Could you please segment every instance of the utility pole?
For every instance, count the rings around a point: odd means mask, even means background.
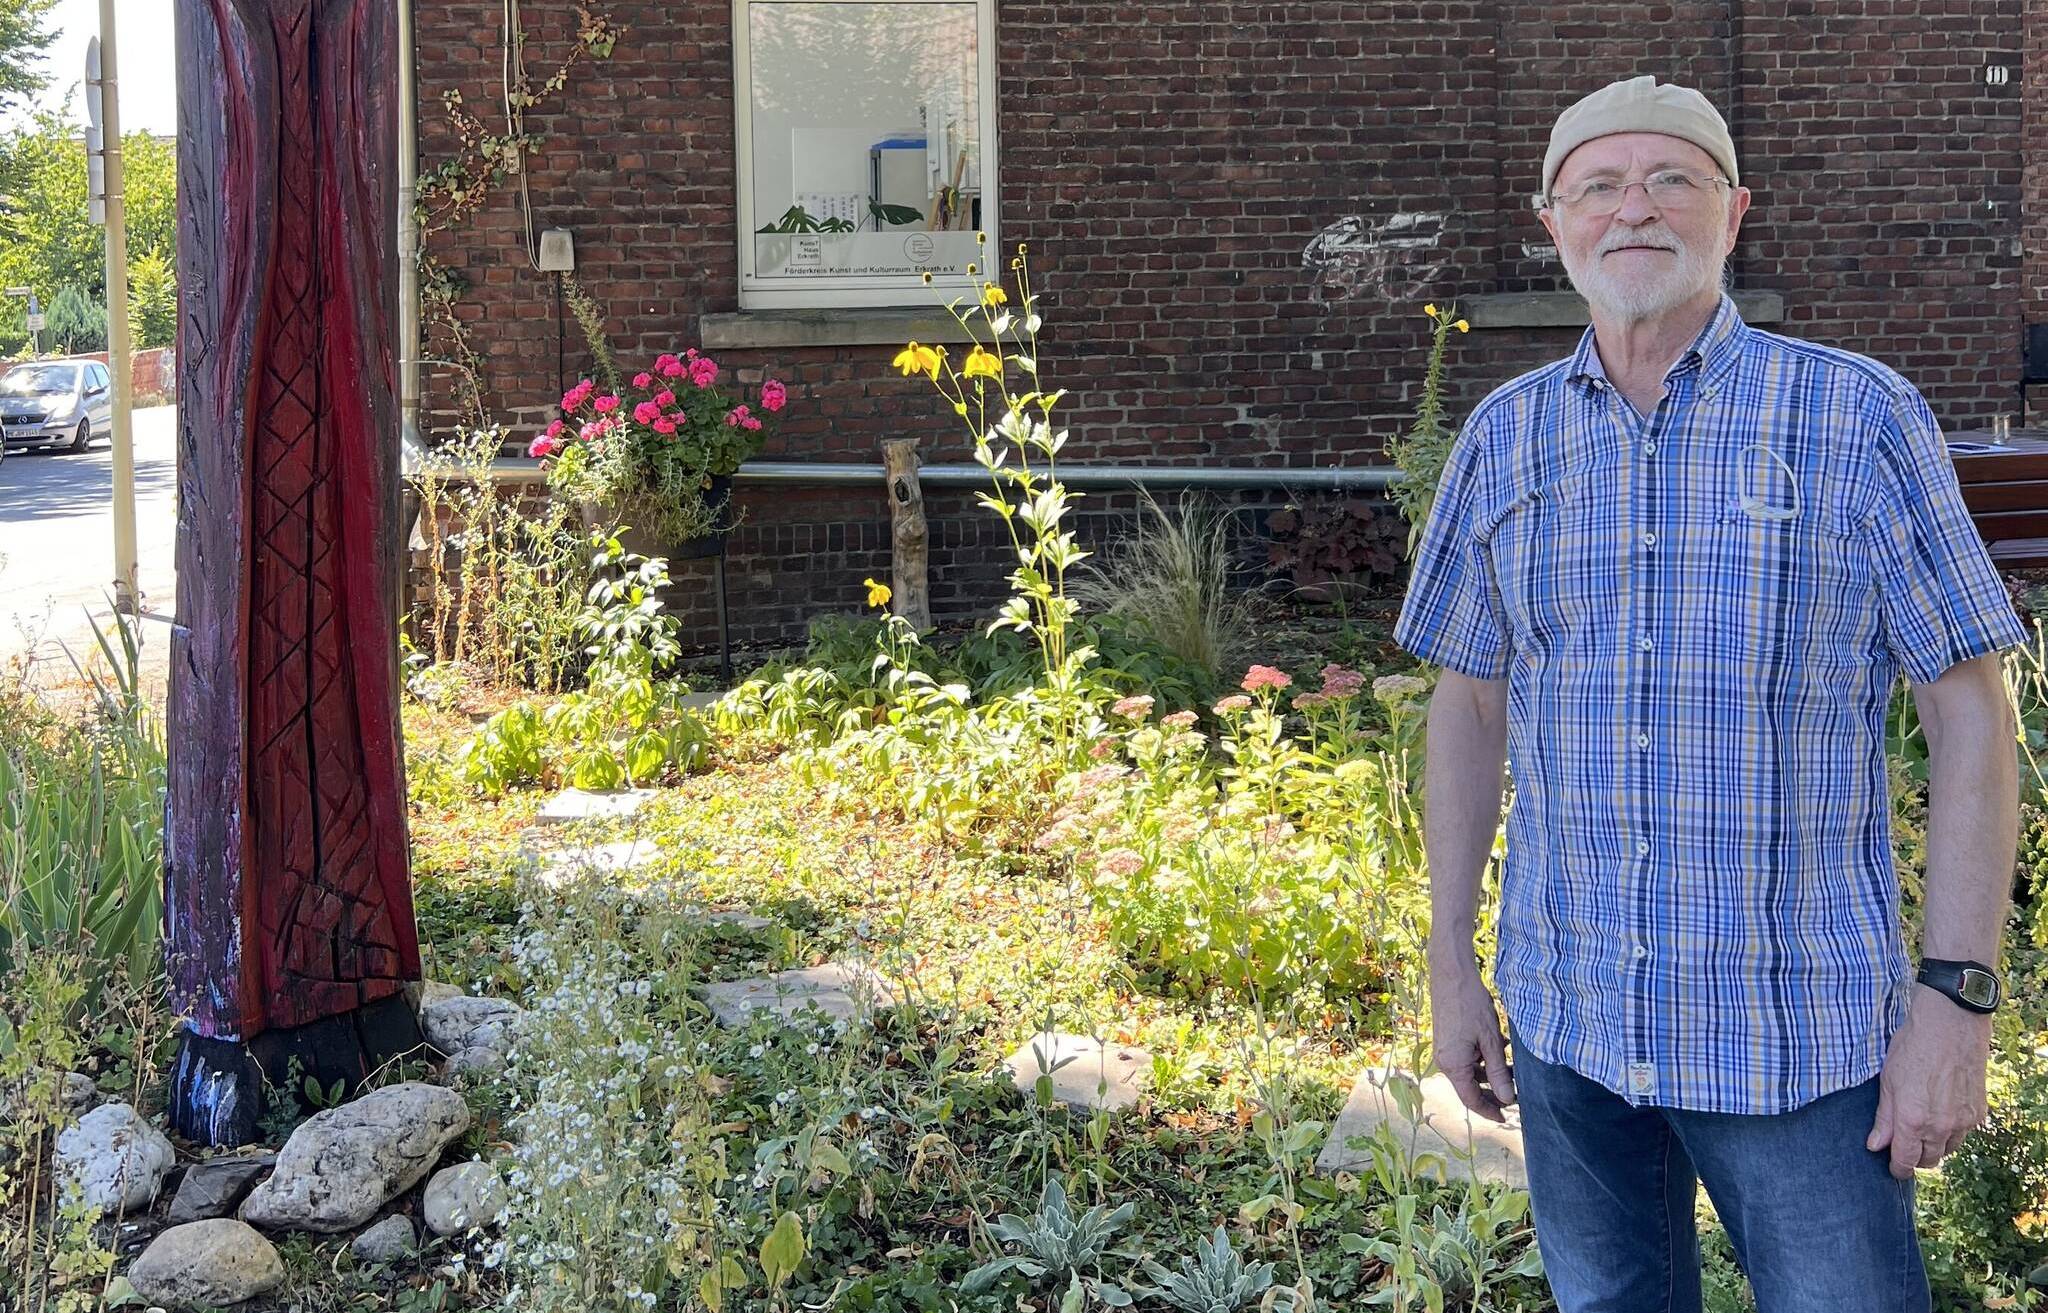
[[[99,0],[100,36],[89,43],[87,59],[88,149],[89,172],[95,181],[91,203],[93,220],[105,224],[106,284],[108,307],[108,361],[113,390],[113,501],[116,610],[138,615],[141,601],[137,585],[137,544],[131,404],[132,354],[129,321],[123,163],[118,100],[115,0]]]

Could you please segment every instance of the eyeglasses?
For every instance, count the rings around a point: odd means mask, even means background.
[[[1551,203],[1568,207],[1575,213],[1590,217],[1603,217],[1617,212],[1629,188],[1642,185],[1649,200],[1660,207],[1679,208],[1696,202],[1710,194],[1714,183],[1733,185],[1729,180],[1713,175],[1703,177],[1675,169],[1656,172],[1644,180],[1620,183],[1607,179],[1598,179],[1585,183],[1569,194],[1552,196]]]

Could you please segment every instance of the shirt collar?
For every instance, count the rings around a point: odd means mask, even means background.
[[[1732,367],[1741,354],[1748,329],[1730,296],[1724,290],[1714,315],[1666,374],[1666,380],[1696,365],[1701,369],[1700,385],[1716,381]],[[1567,365],[1566,380],[1585,389],[1594,391],[1611,388],[1595,346],[1595,329],[1589,324]]]

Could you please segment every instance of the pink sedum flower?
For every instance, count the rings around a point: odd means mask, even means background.
[[[1212,709],[1215,714],[1222,715],[1246,709],[1252,705],[1252,700],[1247,696],[1240,694],[1226,697],[1218,701]]]
[[[784,384],[774,379],[769,379],[763,383],[761,391],[761,403],[764,409],[772,413],[781,411],[787,400],[787,390]]]
[[[1169,714],[1162,718],[1162,724],[1167,727],[1175,729],[1187,729],[1193,727],[1197,722],[1198,718],[1197,713],[1192,710],[1182,710]]]
[[[1148,716],[1154,704],[1152,696],[1139,694],[1125,697],[1114,703],[1111,709],[1113,714],[1132,719],[1143,719]]]
[[[1323,706],[1333,701],[1332,697],[1326,694],[1317,692],[1304,692],[1292,698],[1292,704],[1295,709],[1304,711]]]
[[[1114,749],[1114,741],[1107,739],[1099,739],[1089,748],[1089,754],[1092,759],[1100,761],[1108,757]]]
[[[1270,666],[1254,664],[1249,669],[1240,686],[1248,693],[1270,688],[1276,690],[1287,688],[1292,682],[1290,676]]]
[[[1143,856],[1130,848],[1117,848],[1102,856],[1097,863],[1098,870],[1118,878],[1128,878],[1143,869],[1144,861]]]
[[[1325,666],[1321,672],[1323,682],[1322,693],[1329,698],[1336,699],[1351,697],[1362,691],[1366,682],[1363,674],[1334,663]]]

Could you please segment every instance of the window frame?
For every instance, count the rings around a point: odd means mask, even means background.
[[[756,5],[795,4],[877,4],[938,6],[971,3],[976,7],[977,80],[981,142],[981,231],[989,238],[976,268],[984,278],[1001,250],[1001,206],[995,40],[995,0],[731,0],[736,158],[735,181],[737,280],[739,306],[742,311],[929,308],[958,296],[971,299],[976,293],[976,277],[934,274],[929,286],[917,275],[839,275],[797,280],[782,286],[760,286],[754,269],[756,216],[753,188],[753,149],[749,11]]]

